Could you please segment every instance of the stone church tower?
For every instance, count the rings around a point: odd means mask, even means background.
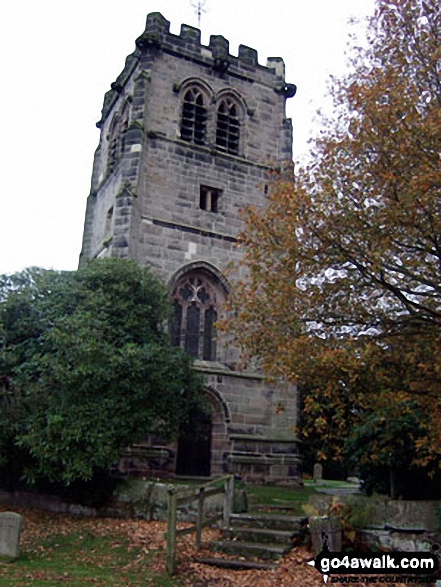
[[[246,204],[265,205],[270,171],[275,168],[290,168],[292,161],[292,127],[285,113],[285,101],[294,95],[296,87],[285,82],[283,59],[269,58],[266,66],[259,65],[256,50],[240,45],[238,58],[229,54],[229,42],[221,36],[211,36],[209,46],[201,45],[199,30],[182,24],[180,36],[169,33],[169,22],[159,13],[148,14],[145,32],[136,41],[136,51],[127,57],[125,67],[105,97],[99,128],[102,132],[94,161],[91,191],[88,199],[80,263],[105,256],[130,257],[143,266],[149,266],[167,282],[174,311],[174,320],[171,330],[172,343],[181,346],[195,358],[196,368],[205,376],[205,390],[212,413],[195,415],[195,424],[182,432],[178,443],[166,446],[151,435],[143,445],[130,448],[121,465],[130,474],[150,470],[205,477],[233,470],[247,480],[272,481],[296,480],[299,473],[298,445],[295,433],[297,418],[297,390],[266,382],[259,372],[237,370],[237,352],[215,333],[215,323],[233,286],[224,275],[228,264],[239,260],[237,237],[243,225],[238,214]]]

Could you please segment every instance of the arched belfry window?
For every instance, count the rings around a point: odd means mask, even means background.
[[[171,326],[171,341],[174,346],[180,346],[189,354],[195,358],[210,361],[216,360],[216,333],[215,324],[218,318],[219,296],[216,288],[207,276],[193,272],[180,278],[175,285],[172,296],[173,306],[173,318]]]
[[[231,97],[226,97],[220,101],[217,110],[216,137],[216,143],[217,149],[233,155],[239,155],[240,124],[239,109],[237,104]]]
[[[119,112],[114,115],[109,129],[109,133],[107,137],[108,141],[108,145],[107,168],[109,173],[113,172],[124,151],[126,134],[129,125],[130,115],[130,108],[129,101],[126,101]]]
[[[130,107],[128,102],[126,101],[122,109],[120,118],[120,122],[119,137],[120,137],[119,144],[119,154],[120,158],[123,155],[125,146],[126,134],[128,129],[130,116]]]
[[[180,138],[186,141],[201,145],[205,144],[206,134],[207,112],[205,96],[200,89],[196,87],[192,87],[185,92],[183,99]]]
[[[119,116],[116,114],[113,118],[110,127],[108,138],[108,153],[107,162],[108,172],[111,173],[115,168],[119,158],[118,146],[119,128]]]

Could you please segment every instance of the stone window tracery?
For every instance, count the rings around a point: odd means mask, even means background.
[[[215,323],[218,317],[218,298],[215,288],[205,276],[196,274],[191,274],[181,278],[176,284],[172,298],[174,311],[171,327],[171,341],[174,346],[179,346],[194,358],[210,361],[216,360],[216,334]]]
[[[217,109],[216,140],[216,145],[218,149],[227,153],[235,155],[239,155],[240,122],[238,106],[232,98],[229,97],[222,99]]]
[[[201,145],[205,144],[206,134],[207,111],[204,96],[201,90],[196,87],[191,87],[185,94],[183,100],[181,124],[180,135],[183,140]]]

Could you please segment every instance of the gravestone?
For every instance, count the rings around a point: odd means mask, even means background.
[[[339,519],[335,517],[321,516],[314,516],[309,518],[309,526],[311,537],[313,551],[316,556],[325,548],[332,552],[341,552],[341,524]]]
[[[11,512],[0,513],[0,556],[15,558],[19,557],[19,546],[22,523],[22,517],[18,514]]]
[[[314,464],[313,473],[313,480],[317,482],[318,481],[322,481],[323,477],[323,468],[322,464],[318,463],[316,463]]]

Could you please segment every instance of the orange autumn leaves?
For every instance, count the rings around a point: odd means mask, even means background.
[[[295,181],[274,178],[267,208],[246,210],[247,227],[241,238],[248,278],[238,283],[234,299],[234,316],[228,323],[246,354],[260,356],[262,367],[271,375],[282,376],[307,386],[305,408],[310,415],[304,435],[323,435],[328,457],[339,453],[348,428],[362,424],[364,416],[381,404],[391,419],[401,418],[400,406],[411,404],[421,411],[423,433],[414,439],[415,459],[419,464],[437,466],[441,449],[440,424],[441,354],[441,167],[441,85],[439,81],[440,8],[435,0],[379,0],[368,30],[369,48],[353,50],[351,74],[334,84],[331,91],[335,104],[335,118],[323,122],[323,132],[312,147],[309,164],[297,172]]]

